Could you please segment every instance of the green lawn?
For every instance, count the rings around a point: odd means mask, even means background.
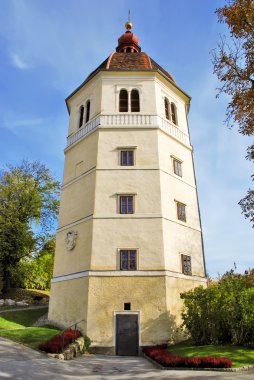
[[[0,330],[3,329],[14,329],[32,326],[33,323],[39,318],[47,312],[47,307],[44,308],[28,310],[22,310],[20,311],[18,310],[14,312],[8,312],[0,313]]]
[[[169,346],[168,351],[176,355],[184,356],[188,357],[201,356],[211,356],[226,357],[233,361],[233,367],[239,367],[249,365],[254,365],[254,349],[249,349],[238,346],[226,345],[217,346],[213,345],[201,346],[196,346],[189,342],[182,342],[175,345]]]
[[[59,329],[48,326],[44,326],[42,327],[31,327],[23,329],[17,330],[0,330],[0,336],[23,344],[29,346],[29,347],[34,349],[38,349],[38,344],[47,340],[59,333]]]
[[[0,336],[21,343],[30,347],[34,349],[38,349],[38,344],[49,339],[53,336],[59,333],[59,329],[49,326],[35,327],[31,327],[36,320],[47,312],[47,308],[41,308],[43,309],[21,310],[23,311],[5,312],[0,314]]]

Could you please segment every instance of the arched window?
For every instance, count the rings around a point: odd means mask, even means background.
[[[79,119],[79,128],[81,128],[83,124],[84,114],[84,108],[83,104],[80,108]]]
[[[86,118],[85,122],[87,123],[89,121],[90,115],[90,101],[89,99],[86,103]]]
[[[177,111],[176,107],[174,103],[171,103],[171,113],[172,121],[176,126],[177,124]]]
[[[128,94],[127,90],[123,89],[120,90],[119,101],[119,112],[128,112]]]
[[[131,52],[131,48],[129,46],[126,50],[127,53],[130,53]]]
[[[166,119],[170,120],[169,104],[169,102],[167,98],[165,96],[164,100],[165,110],[165,115]]]
[[[131,92],[131,112],[140,112],[140,107],[139,94],[138,90],[133,89]]]

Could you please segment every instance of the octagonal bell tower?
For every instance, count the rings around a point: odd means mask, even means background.
[[[121,355],[137,355],[140,346],[163,343],[176,338],[176,328],[179,324],[182,306],[180,293],[201,285],[206,286],[206,278],[198,200],[187,118],[191,99],[176,83],[172,76],[145,53],[141,51],[138,38],[131,31],[132,24],[128,21],[125,33],[119,38],[116,50],[96,69],[86,79],[66,100],[70,118],[69,130],[65,152],[65,162],[56,250],[49,311],[49,318],[67,326],[81,320],[79,327],[92,339],[94,351]]]

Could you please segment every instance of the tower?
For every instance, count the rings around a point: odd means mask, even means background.
[[[136,355],[140,346],[163,343],[176,338],[176,328],[179,324],[182,305],[180,293],[201,285],[206,286],[206,278],[198,200],[187,118],[191,98],[176,83],[172,76],[145,53],[141,51],[138,38],[131,31],[132,25],[127,21],[125,33],[119,38],[116,50],[99,66],[85,80],[66,100],[70,118],[69,130],[65,152],[65,162],[56,250],[49,311],[49,318],[67,326],[79,321],[82,329],[92,340],[97,351],[122,355]]]

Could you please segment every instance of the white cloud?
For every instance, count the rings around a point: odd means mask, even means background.
[[[23,119],[9,120],[4,123],[4,127],[13,131],[15,129],[19,127],[32,127],[37,125],[41,125],[41,124],[46,121],[42,118],[36,118],[32,119]]]
[[[8,44],[8,48],[15,53],[11,57],[13,66],[23,70],[36,66],[51,74],[50,80],[53,87],[65,91],[70,88],[72,90],[82,82],[88,74],[108,56],[117,42],[117,38],[122,31],[118,34],[116,31],[117,25],[110,23],[104,24],[104,29],[103,34],[99,25],[104,22],[107,13],[115,13],[115,19],[123,6],[124,5],[120,5],[113,10],[103,3],[98,7],[88,3],[84,5],[82,0],[75,2],[67,2],[69,7],[65,8],[61,6],[61,1],[58,0],[52,5],[50,1],[40,2],[36,2],[29,0],[9,0],[9,14],[12,19],[11,26],[0,27],[0,36],[3,28],[3,38]],[[107,35],[109,38],[104,39],[102,45],[102,35]],[[80,7],[85,10],[85,13],[76,10]],[[90,13],[90,17],[85,16]],[[71,20],[75,19],[74,24]],[[94,21],[96,15],[96,23]],[[45,75],[46,79],[50,79]]]
[[[12,64],[16,67],[21,70],[26,70],[32,67],[28,65],[23,58],[22,58],[16,53],[12,53],[11,56]]]

